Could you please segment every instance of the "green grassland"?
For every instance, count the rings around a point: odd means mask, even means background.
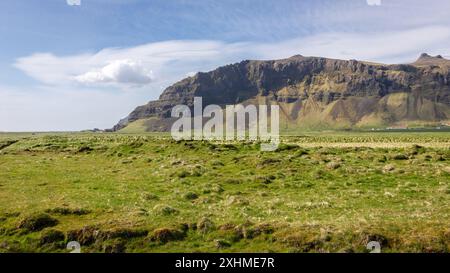
[[[367,252],[366,245],[369,241],[380,241],[383,252],[450,252],[450,133],[372,133],[326,132],[282,137],[283,143],[276,152],[260,152],[259,143],[236,142],[232,143],[181,141],[177,142],[164,134],[106,134],[102,133],[46,134],[0,134],[0,252],[66,252],[66,242],[75,240],[81,243],[83,252]]]

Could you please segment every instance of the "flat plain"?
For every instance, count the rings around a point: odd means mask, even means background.
[[[450,132],[412,132],[408,133],[386,132],[323,132],[284,136],[278,150],[274,152],[260,152],[259,143],[236,142],[175,141],[165,134],[48,133],[0,134],[0,252],[68,252],[66,246],[69,241],[79,241],[83,252],[368,252],[366,246],[369,241],[380,241],[383,252],[450,252]]]

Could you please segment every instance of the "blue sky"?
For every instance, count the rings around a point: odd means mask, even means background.
[[[108,129],[137,106],[157,98],[165,87],[198,71],[208,71],[218,66],[246,59],[265,59],[282,58],[297,54],[347,59],[360,59],[388,63],[411,62],[422,52],[450,56],[450,0],[380,0],[356,0],[132,0],[81,0],[81,5],[68,5],[66,0],[1,0],[0,6],[0,131],[25,131],[78,130],[97,127]]]

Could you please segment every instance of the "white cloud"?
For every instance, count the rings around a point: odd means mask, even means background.
[[[80,84],[95,86],[109,85],[115,85],[120,88],[131,88],[154,83],[158,85],[168,85],[196,71],[211,70],[218,66],[239,61],[243,59],[272,59],[283,58],[298,54],[309,56],[320,56],[345,59],[355,59],[390,63],[411,62],[422,52],[433,54],[449,55],[447,45],[450,44],[450,26],[431,26],[401,31],[389,32],[359,33],[324,33],[312,36],[272,43],[226,43],[218,41],[201,40],[195,41],[170,41],[153,43],[127,48],[107,48],[95,53],[88,53],[69,56],[56,56],[50,53],[37,53],[17,60],[15,66],[31,77],[47,85],[70,86],[76,86]]]
[[[80,6],[81,4],[81,0],[66,0],[67,4],[71,6]]]
[[[412,62],[418,57],[420,53],[427,52],[435,55],[440,54],[445,55],[450,52],[447,46],[450,42],[450,27],[446,26],[431,26],[401,31],[365,33],[326,33],[299,39],[290,40],[272,45],[260,45],[257,51],[267,52],[269,58],[277,58],[287,54],[288,55],[301,54],[307,56],[318,56],[342,59],[353,59],[387,63],[405,63]]]
[[[380,6],[382,4],[382,0],[367,0],[367,4],[371,6]]]
[[[49,53],[38,53],[18,59],[15,63],[16,67],[43,84],[28,90],[13,90],[7,87],[0,87],[0,130],[20,131],[27,130],[78,130],[88,128],[110,128],[121,118],[125,116],[135,107],[157,97],[162,91],[166,87],[196,71],[207,71],[226,64],[240,61],[244,59],[277,59],[299,54],[306,56],[320,56],[343,59],[354,59],[392,63],[402,63],[413,62],[423,51],[435,55],[449,56],[450,26],[429,26],[401,31],[365,33],[324,33],[312,36],[273,43],[228,43],[204,40],[192,41],[170,41],[153,43],[127,48],[107,48],[95,53],[87,53],[68,56],[59,56]],[[133,92],[119,92],[131,88]]]
[[[38,53],[17,59],[14,66],[24,72],[29,76],[47,85],[61,85],[66,86],[81,83],[96,85],[108,83],[127,85],[131,85],[147,83],[153,78],[161,82],[172,79],[173,75],[181,76],[206,63],[220,64],[224,59],[219,56],[223,54],[227,57],[233,55],[234,45],[227,45],[221,42],[200,40],[202,41],[169,41],[153,43],[127,48],[107,48],[95,53],[88,53],[69,56],[56,56],[51,53]],[[154,76],[149,75],[149,71],[155,72]],[[185,71],[188,67],[192,68]]]
[[[127,59],[125,60],[116,60],[105,66],[99,70],[91,71],[81,75],[75,77],[75,80],[81,83],[91,84],[100,83],[108,83],[129,84],[144,85],[150,83],[152,80],[152,71],[147,69],[140,63],[132,60]]]
[[[194,71],[192,71],[187,73],[186,72],[186,77],[192,77],[196,75],[198,73]]]

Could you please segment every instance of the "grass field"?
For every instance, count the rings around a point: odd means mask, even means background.
[[[79,241],[83,252],[367,252],[366,245],[369,241],[380,241],[383,252],[450,252],[450,133],[343,133],[329,132],[283,137],[283,143],[276,152],[261,152],[258,143],[175,142],[163,134],[92,134],[86,133],[62,134],[0,134],[0,252],[66,252],[67,241]]]

